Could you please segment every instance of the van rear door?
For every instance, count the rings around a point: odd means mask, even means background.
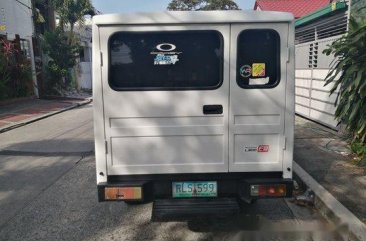
[[[107,175],[218,172],[228,172],[228,126],[229,60],[229,45],[230,25],[192,25],[164,26],[103,26],[100,30],[100,44],[102,60],[102,77],[107,167]]]
[[[283,151],[285,144],[284,132],[286,93],[288,46],[288,24],[284,23],[274,24],[231,24],[230,87],[229,136],[229,172],[238,172],[282,171]]]

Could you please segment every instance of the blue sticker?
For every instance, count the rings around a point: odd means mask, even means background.
[[[157,54],[154,60],[154,65],[169,65],[174,64],[179,61],[178,56],[179,55],[169,55],[161,54]]]

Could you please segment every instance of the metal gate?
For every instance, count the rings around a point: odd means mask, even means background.
[[[338,124],[334,116],[336,108],[335,103],[338,91],[330,95],[331,84],[324,87],[325,82],[324,80],[329,71],[329,67],[335,57],[322,54],[323,50],[330,44],[341,37],[346,32],[347,26],[347,12],[339,12],[339,13],[304,26],[297,26],[295,40],[296,45],[295,50],[296,66],[295,77],[296,113],[310,119],[330,127],[336,129]]]
[[[321,54],[328,44],[332,43],[337,38],[331,38],[326,40],[297,45],[295,53],[296,57],[295,86],[295,109],[296,113],[313,120],[319,122],[332,128],[336,128],[338,123],[334,116],[336,108],[335,103],[338,91],[330,96],[330,91],[332,84],[324,86],[325,82],[324,80],[329,71],[329,63],[334,59],[332,57]],[[304,66],[305,62],[309,66]]]

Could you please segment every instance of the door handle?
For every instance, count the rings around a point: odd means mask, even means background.
[[[204,105],[203,108],[203,114],[222,114],[223,112],[223,106],[221,105]]]

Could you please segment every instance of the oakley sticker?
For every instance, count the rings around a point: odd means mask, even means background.
[[[179,60],[178,55],[182,53],[182,52],[173,51],[177,48],[176,45],[169,43],[163,43],[159,44],[154,48],[158,51],[154,51],[149,54],[155,55],[154,61],[154,65],[175,65]]]
[[[173,44],[167,43],[164,43],[157,45],[156,48],[157,49],[161,51],[172,51],[176,49],[176,46]]]

